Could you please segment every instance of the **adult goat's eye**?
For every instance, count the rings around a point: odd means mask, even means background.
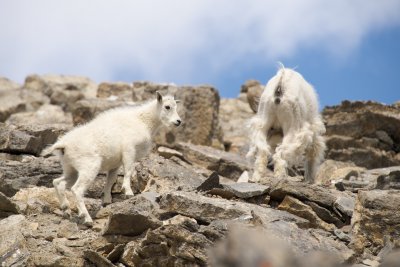
[[[169,106],[165,106],[165,109],[170,110],[171,107]]]

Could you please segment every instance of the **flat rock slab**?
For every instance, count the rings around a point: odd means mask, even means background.
[[[241,175],[245,171],[250,169],[251,167],[248,161],[243,157],[238,154],[216,149],[211,147],[189,144],[191,143],[180,143],[176,146],[178,150],[182,151],[184,158],[188,161],[197,164],[206,168],[210,170],[215,171],[219,174],[225,177],[232,179],[236,181]]]
[[[296,182],[284,179],[282,179],[276,183],[271,186],[270,194],[271,198],[279,200],[283,200],[286,195],[293,196],[300,200],[304,201],[308,200],[316,203],[324,207],[328,208],[332,208],[333,205],[337,198],[337,192],[323,187],[318,185],[313,184],[309,184],[302,182]]]
[[[266,223],[274,221],[285,221],[292,222],[299,225],[303,225],[308,223],[308,221],[284,211],[281,211],[269,208],[264,208],[257,205],[248,203],[231,201],[226,199],[214,198],[208,197],[192,192],[183,192],[177,191],[162,195],[160,202],[160,208],[166,211],[176,213],[196,219],[197,221],[209,223],[215,220],[223,220],[230,219],[234,220],[247,219],[259,219]]]
[[[231,193],[235,196],[239,198],[245,199],[262,195],[263,195],[269,192],[270,187],[264,185],[253,183],[249,183],[243,182],[241,183],[237,183],[223,184],[223,189]]]

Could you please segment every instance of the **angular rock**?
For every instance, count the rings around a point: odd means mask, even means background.
[[[357,197],[352,219],[352,236],[351,247],[359,254],[377,255],[384,246],[386,238],[393,242],[400,239],[400,191],[394,190],[374,190],[370,191],[359,191]]]
[[[161,193],[177,190],[194,190],[206,179],[203,175],[199,174],[197,169],[190,165],[174,157],[170,159],[166,159],[155,154],[150,154],[148,157],[139,162],[136,168],[137,172],[136,178],[131,179],[132,189],[137,192],[150,191]]]
[[[72,117],[70,113],[65,113],[60,106],[46,104],[41,106],[38,110],[29,112],[22,112],[13,114],[7,119],[6,123],[16,125],[26,125],[31,124],[37,125],[60,124],[64,124],[68,126],[72,126]]]
[[[355,199],[351,197],[339,196],[336,200],[333,205],[333,207],[340,211],[343,215],[344,214],[349,217],[352,217],[355,203]]]
[[[248,142],[249,130],[247,126],[250,119],[254,114],[249,105],[247,101],[244,101],[240,99],[222,99],[220,105],[219,119],[222,130],[224,134],[225,149],[231,152],[238,153],[244,157],[248,151]]]
[[[376,181],[376,189],[388,190],[389,189],[395,189],[399,190],[400,188],[400,167],[397,167],[396,170],[389,171],[389,173],[378,176],[377,180]]]
[[[400,117],[399,108],[394,105],[390,106],[375,102],[370,101],[366,102],[357,101],[353,102],[347,101],[343,101],[340,106],[326,107],[323,112],[324,119],[326,122],[327,135],[330,136],[327,143],[328,147],[327,158],[343,161],[351,161],[358,165],[369,169],[399,165],[400,161],[398,154],[400,151],[398,145],[400,141]]]
[[[33,185],[42,186],[53,187],[52,183],[53,179],[61,176],[62,170],[59,161],[56,157],[42,158],[38,158],[31,156],[24,156],[19,160],[0,160],[0,192],[4,193],[6,196],[11,197],[18,192],[21,188],[25,188]]]
[[[21,189],[11,198],[18,204],[20,211],[25,214],[46,213],[50,213],[56,211],[59,207],[59,201],[55,193],[54,188],[38,187],[29,188]],[[70,204],[71,211],[77,211],[75,199],[70,191],[66,191],[66,196]],[[90,207],[87,208],[90,209]]]
[[[85,99],[76,102],[73,106],[72,110],[72,114],[73,120],[74,125],[79,125],[87,122],[93,119],[97,115],[102,112],[110,109],[131,104],[123,101],[118,101],[102,99]]]
[[[305,204],[299,200],[290,196],[287,195],[278,207],[279,210],[283,210],[295,215],[303,218],[308,220],[310,225],[310,227],[323,229],[324,230],[331,232],[336,228],[333,224],[329,224],[324,221],[320,218],[318,216],[313,210],[311,207]]]
[[[222,186],[220,183],[219,176],[217,172],[213,172],[200,186],[196,188],[199,191],[208,191],[215,188],[222,188]]]
[[[26,154],[30,154],[38,156],[40,153],[46,146],[55,142],[59,136],[67,131],[68,127],[63,126],[39,125],[33,125],[17,126],[0,124],[0,152],[15,153],[19,154],[22,153]]]
[[[245,199],[249,198],[266,194],[271,189],[267,186],[259,184],[253,183],[247,183],[243,182],[241,183],[236,183],[224,184],[223,187],[226,190],[230,192],[235,196],[239,198]]]
[[[271,198],[276,199],[280,201],[283,200],[286,195],[289,195],[295,197],[300,200],[304,201],[308,200],[316,203],[328,209],[332,207],[337,198],[336,192],[333,191],[314,184],[310,185],[303,182],[295,182],[283,179],[272,185],[270,193]]]
[[[49,266],[70,267],[72,266],[77,267],[85,267],[85,261],[83,258],[79,257],[69,257],[51,253],[36,253],[32,255],[31,256],[28,261],[28,266]]]
[[[391,167],[366,170],[361,170],[356,178],[355,176],[346,177],[342,180],[340,180],[334,185],[340,190],[346,190],[356,192],[360,189],[365,189],[369,190],[378,189],[384,190],[395,189],[400,189],[400,167],[396,166]]]
[[[399,156],[396,156],[396,153],[392,151],[388,151],[380,150],[373,148],[356,148],[350,147],[346,149],[337,150],[333,149],[327,152],[327,158],[333,159],[339,161],[350,161],[354,163],[358,166],[363,167],[370,169],[385,167],[400,165],[400,161]]]
[[[139,196],[118,203],[114,203],[108,206],[97,214],[97,218],[101,218],[108,215],[108,221],[103,231],[103,235],[117,235],[136,236],[141,234],[148,229],[155,229],[162,225],[162,224],[152,213],[155,207],[149,200],[139,195]]]
[[[98,253],[92,250],[85,250],[84,253],[84,258],[88,260],[94,264],[98,267],[114,267],[115,265],[110,261],[106,258],[102,256]]]
[[[325,208],[320,206],[314,202],[309,201],[305,201],[304,203],[311,207],[313,210],[318,216],[320,218],[329,224],[333,224],[337,227],[340,228],[344,226],[346,222],[341,220],[341,217],[338,217],[336,214]]]
[[[317,172],[315,181],[317,184],[321,184],[329,186],[331,184],[341,180],[348,180],[352,176],[359,177],[361,173],[367,169],[358,167],[354,164],[350,162],[346,162],[336,161],[328,159],[321,164]]]
[[[187,161],[197,164],[210,170],[215,171],[219,174],[225,177],[230,178],[236,181],[244,171],[250,169],[250,164],[245,158],[233,153],[227,152],[209,147],[205,146],[195,145],[187,143],[179,143],[176,148],[182,152],[184,157]]]
[[[25,227],[26,221],[25,216],[21,215],[12,215],[7,218],[0,220],[0,263],[4,266],[24,266],[26,263],[29,256],[29,252],[26,247],[26,241],[21,231]]]
[[[122,263],[128,266],[205,266],[207,262],[207,252],[213,243],[200,233],[192,232],[184,227],[179,225],[166,225],[152,231],[148,231],[143,239],[128,243],[121,258]]]
[[[60,238],[66,238],[71,240],[78,239],[79,237],[79,229],[77,224],[72,222],[67,221],[63,221],[60,225],[58,230],[57,231],[57,237]]]
[[[0,218],[2,217],[6,217],[10,214],[17,214],[19,213],[19,209],[18,205],[1,192],[0,193]],[[2,214],[5,215],[7,215],[6,216],[2,216]]]
[[[214,220],[233,220],[241,218],[246,218],[251,219],[255,217],[260,217],[264,218],[266,222],[275,221],[288,221],[296,223],[300,225],[304,224],[305,220],[286,212],[263,207],[249,203],[235,202],[224,199],[206,197],[192,192],[173,192],[162,195],[160,202],[160,208],[168,212],[172,212],[193,218],[200,222],[210,223]]]
[[[106,98],[110,99],[119,100],[132,101],[133,99],[133,88],[132,84],[128,83],[118,82],[111,83],[107,82],[102,82],[104,83],[99,84],[97,91],[97,97],[100,98]]]
[[[167,220],[165,220],[163,221],[163,225],[181,225],[192,232],[197,231],[200,229],[200,226],[198,225],[196,220],[192,218],[180,215],[177,215]]]
[[[85,77],[72,76],[56,75],[31,75],[25,78],[24,88],[28,89],[32,91],[38,91],[43,93],[48,96],[51,100],[52,104],[60,105],[67,110],[71,110],[71,109],[75,102],[83,98],[92,98],[96,97],[97,86],[94,82],[89,79]]]
[[[254,113],[257,113],[258,106],[259,100],[263,91],[264,87],[264,86],[259,83],[258,81],[250,80],[245,83],[245,85],[242,85],[242,90],[245,88],[243,88],[244,86],[247,90],[246,89],[247,100],[250,106],[250,107]]]
[[[16,89],[12,89],[2,90],[0,87],[0,122],[2,122],[6,121],[8,117],[15,113],[25,111],[26,109],[26,104],[24,100],[20,95],[20,91]]]

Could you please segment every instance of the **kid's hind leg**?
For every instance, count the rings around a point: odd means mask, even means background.
[[[77,178],[77,173],[74,169],[70,168],[65,168],[64,166],[64,171],[63,175],[59,178],[53,180],[53,184],[55,189],[55,191],[60,203],[60,208],[63,210],[67,210],[70,206],[65,194],[65,190],[66,188],[70,188],[72,184],[70,184],[75,182]]]
[[[122,187],[123,191],[124,191],[126,196],[134,196],[133,192],[131,188],[131,178],[132,176],[136,176],[136,172],[135,165],[136,167],[135,160],[135,153],[130,152],[130,153],[127,152],[123,154],[123,155],[124,177]]]
[[[88,212],[84,202],[84,194],[89,186],[91,185],[99,172],[101,163],[101,159],[95,160],[97,159],[90,159],[90,161],[87,161],[87,164],[81,164],[84,166],[84,170],[79,170],[79,174],[78,178],[76,182],[71,189],[76,199],[78,210],[78,216],[84,218],[83,224],[90,226],[94,223]]]

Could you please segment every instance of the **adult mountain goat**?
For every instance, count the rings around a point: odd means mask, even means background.
[[[287,168],[300,162],[305,161],[305,181],[312,183],[314,180],[317,168],[323,159],[326,146],[322,136],[325,132],[325,128],[318,110],[318,101],[317,96],[312,86],[297,72],[282,66],[278,71],[276,75],[269,80],[262,94],[260,99],[257,113],[250,122],[251,133],[250,136],[251,142],[248,157],[256,156],[252,180],[258,182],[262,176],[265,175],[269,157],[273,154],[272,158],[274,165],[274,174],[278,177],[283,177],[287,176]]]
[[[94,180],[100,171],[107,171],[107,179],[104,189],[103,204],[108,204],[112,202],[111,189],[116,180],[118,168],[123,165],[124,169],[124,178],[122,187],[126,195],[133,195],[130,183],[131,176],[136,174],[134,163],[150,153],[152,138],[161,124],[179,126],[182,122],[176,110],[177,106],[176,102],[172,96],[162,96],[157,92],[157,99],[138,106],[116,108],[103,113],[89,123],[75,128],[62,137],[53,145],[43,151],[42,155],[46,155],[56,151],[60,158],[63,169],[63,175],[53,181],[57,196],[60,202],[61,209],[66,210],[70,206],[64,192],[66,188],[70,188],[77,201],[79,216],[84,218],[84,224],[89,225],[93,222],[86,208],[83,196],[88,187]]]

